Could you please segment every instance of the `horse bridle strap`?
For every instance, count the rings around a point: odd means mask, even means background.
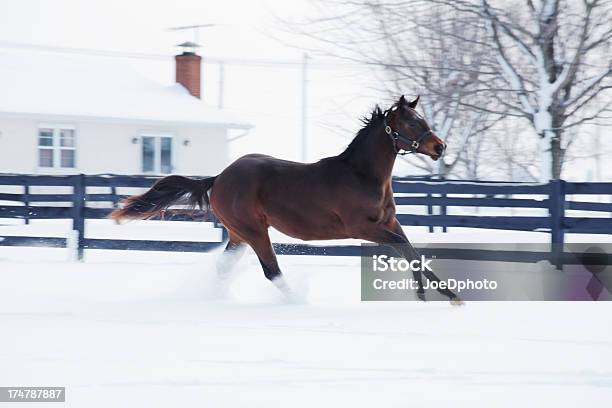
[[[425,131],[415,140],[411,139],[392,129],[390,125],[387,124],[386,117],[383,123],[384,123],[385,127],[385,131],[390,137],[393,143],[396,154],[403,155],[416,152],[420,145],[427,136],[433,132],[429,129]],[[402,152],[403,149],[398,146],[398,139],[410,146],[411,150],[406,151]]]

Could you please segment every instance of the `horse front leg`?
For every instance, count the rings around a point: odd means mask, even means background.
[[[419,255],[407,238],[403,230],[401,225],[398,220],[394,218],[390,226],[390,230],[396,234],[402,237],[405,242],[400,246],[402,253],[401,255],[407,260],[419,258]],[[420,270],[413,270],[413,276],[418,286],[417,293],[417,297],[422,301],[426,301],[422,278],[422,274]]]
[[[366,240],[383,245],[397,245],[401,250],[401,255],[408,260],[415,259],[420,256],[405,236],[396,218],[390,225],[372,224],[358,233],[357,238]],[[448,298],[452,305],[462,305],[463,301],[452,291],[446,288],[441,288],[439,284],[437,291]],[[440,279],[431,271],[423,270],[423,273],[427,279],[431,281],[440,282]],[[420,273],[414,276],[419,288],[417,292],[419,299],[424,300],[424,289],[423,296],[419,296],[419,292],[422,287],[422,279]]]

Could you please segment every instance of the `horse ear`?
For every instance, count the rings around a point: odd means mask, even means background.
[[[406,100],[404,95],[401,95],[400,100],[399,98],[398,106],[401,107],[402,107],[408,104],[408,102]]]
[[[408,105],[412,108],[414,109],[417,105],[420,98],[420,95],[418,95],[415,100],[409,103]]]

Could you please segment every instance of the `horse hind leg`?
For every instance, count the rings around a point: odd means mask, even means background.
[[[256,228],[244,228],[240,230],[240,234],[253,249],[258,257],[265,276],[276,288],[280,290],[289,301],[299,303],[301,300],[287,283],[281,271],[267,231],[267,227],[263,226]]]
[[[286,281],[280,269],[274,250],[266,232],[265,238],[255,244],[254,249],[258,257],[265,276],[278,290],[282,292],[286,299],[292,302],[299,302],[300,300],[294,291],[290,287]]]
[[[264,272],[265,277],[280,291],[281,291],[286,298],[290,301],[294,302],[299,301],[295,293],[288,284],[285,279],[280,269],[276,260],[273,262],[265,262],[260,257],[260,263]]]
[[[226,296],[232,280],[235,275],[234,273],[236,265],[243,255],[246,249],[246,243],[230,231],[229,234],[229,240],[224,251],[217,260],[216,265],[216,275],[214,292],[219,298],[223,298]]]

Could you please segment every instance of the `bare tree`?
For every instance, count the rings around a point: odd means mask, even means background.
[[[526,0],[524,7],[511,7],[512,3],[483,0],[477,1],[459,1],[441,1],[459,12],[477,15],[486,22],[491,51],[495,56],[500,69],[499,82],[513,91],[509,98],[507,92],[494,93],[497,100],[507,111],[527,119],[538,137],[540,162],[540,178],[544,181],[554,178],[560,178],[566,151],[576,138],[564,137],[565,131],[593,121],[609,119],[604,114],[611,108],[612,100],[607,92],[612,86],[612,60],[609,55],[612,38],[612,2],[601,0],[566,1],[558,0]]]
[[[330,44],[341,56],[382,68],[380,82],[388,90],[417,89],[426,95],[425,112],[434,129],[455,148],[440,170],[442,174],[456,172],[458,163],[465,163],[465,149],[498,119],[524,119],[535,137],[540,179],[560,178],[567,150],[579,139],[569,134],[579,134],[580,125],[610,123],[607,114],[612,106],[609,90],[612,86],[612,59],[610,55],[612,43],[612,0],[525,0],[521,3],[505,0],[433,0],[428,2],[403,0],[340,0],[326,3],[320,10],[322,16],[299,27],[304,34]],[[531,166],[523,164],[525,175],[532,172]],[[476,110],[486,116],[473,115]],[[420,166],[430,166],[425,161]]]
[[[506,172],[505,178],[512,180],[533,182],[538,180],[538,159],[537,142],[528,136],[529,131],[523,130],[520,122],[507,120],[503,122],[497,132],[493,135],[496,151],[494,155],[501,163],[505,164],[505,168],[499,169]]]
[[[486,89],[483,85],[496,73],[491,67],[493,62],[484,47],[474,47],[486,33],[486,27],[477,15],[463,14],[462,19],[450,18],[455,9],[444,5],[414,7],[410,2],[385,2],[374,0],[340,0],[336,2],[327,2],[318,11],[320,17],[308,20],[304,26],[290,22],[294,30],[324,43],[332,43],[336,55],[371,66],[377,78],[375,82],[378,89],[395,98],[400,91],[408,90],[412,94],[422,94],[420,105],[434,132],[448,143],[449,149],[444,159],[434,163],[419,156],[409,159],[411,164],[429,173],[436,173],[444,177],[451,175],[458,176],[466,167],[459,164],[465,162],[468,146],[474,143],[476,138],[485,137],[486,132],[502,115],[494,114],[486,108],[493,100],[485,95]],[[458,36],[465,41],[457,41]]]
[[[487,55],[482,48],[474,47],[471,42],[477,42],[484,32],[484,26],[473,18],[449,19],[449,7],[431,7],[421,16],[427,23],[418,24],[411,30],[402,35],[385,35],[384,40],[390,52],[392,64],[384,66],[393,86],[388,91],[408,88],[424,95],[422,108],[434,131],[447,142],[450,148],[444,159],[439,161],[437,170],[431,167],[431,161],[418,157],[422,165],[428,170],[445,177],[451,175],[472,177],[476,173],[466,174],[468,167],[458,166],[468,157],[472,160],[480,161],[481,155],[468,155],[474,151],[473,147],[483,145],[480,140],[501,116],[492,114],[486,110],[492,102],[481,91],[488,75],[485,68],[489,63]],[[376,16],[389,34],[389,27],[395,27],[389,22],[395,22],[396,27],[404,27],[407,16],[391,10],[392,12],[380,13]],[[470,41],[457,42],[455,38],[460,35]],[[471,105],[478,105],[482,109],[475,110]]]

